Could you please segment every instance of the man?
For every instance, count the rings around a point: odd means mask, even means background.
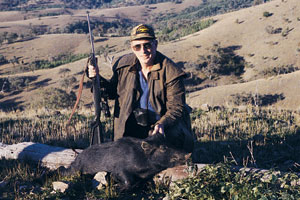
[[[101,86],[105,87],[110,99],[115,99],[114,118],[114,139],[128,136],[140,138],[144,138],[154,134],[164,134],[169,142],[179,148],[181,148],[188,152],[193,152],[194,136],[191,130],[191,126],[188,108],[185,98],[185,90],[183,81],[185,74],[175,63],[161,53],[157,51],[158,42],[157,42],[153,28],[145,24],[141,24],[132,29],[131,36],[131,47],[132,53],[123,56],[116,60],[113,65],[113,77],[109,80],[101,79]],[[96,73],[94,67],[90,65],[88,71],[89,78],[95,77]]]

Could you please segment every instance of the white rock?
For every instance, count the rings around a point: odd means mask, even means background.
[[[58,181],[52,183],[53,187],[54,190],[57,191],[62,192],[62,193],[66,191],[69,187],[70,186],[66,183]]]
[[[201,110],[206,111],[210,111],[211,110],[211,106],[210,106],[207,104],[202,104],[200,107]]]
[[[93,187],[98,189],[98,190],[102,189],[103,186],[107,185],[106,177],[107,173],[108,172],[98,172],[94,177],[93,182],[92,180]]]

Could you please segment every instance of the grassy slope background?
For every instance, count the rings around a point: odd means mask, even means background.
[[[299,72],[272,77],[264,75],[264,71],[271,70],[276,67],[292,65],[299,68],[300,58],[299,46],[300,41],[299,20],[300,15],[297,11],[300,7],[299,1],[295,0],[281,1],[275,0],[268,3],[213,17],[216,23],[204,30],[172,42],[167,42],[159,45],[159,50],[177,62],[195,62],[202,55],[208,55],[213,45],[217,43],[222,47],[236,47],[235,54],[243,57],[248,64],[239,81],[233,80],[228,76],[215,81],[216,87],[212,87],[198,91],[189,94],[188,101],[193,107],[198,107],[203,104],[218,105],[229,105],[230,95],[245,92],[264,94],[282,94],[285,98],[272,106],[290,109],[298,109],[300,101],[298,97]],[[51,34],[36,36],[31,40],[9,44],[3,44],[0,49],[0,53],[9,58],[18,57],[26,63],[38,59],[48,59],[63,53],[88,53],[90,48],[87,35],[83,34]],[[24,20],[17,17],[19,13],[1,12],[1,31],[26,32],[29,26],[44,24],[52,28],[64,26],[72,21],[85,20],[85,10],[72,10],[73,15],[63,15],[48,17],[32,18]],[[147,17],[142,16],[143,11],[148,10],[148,20],[150,14],[177,12],[191,5],[197,5],[197,1],[187,0],[183,4],[165,3],[154,5],[155,9],[149,10],[147,6],[139,6],[94,10],[90,11],[92,17],[98,17],[103,15],[107,18],[125,17],[134,19],[141,22],[147,22]],[[60,68],[69,68],[74,75],[79,79],[78,74],[85,64],[86,59],[52,69],[42,70],[16,75],[37,76],[36,82],[48,80],[42,87],[56,86],[60,79],[59,72]],[[107,37],[105,38],[96,38],[96,47],[108,45],[115,50],[109,56],[118,56],[128,52],[127,37]],[[9,102],[14,99],[23,104],[30,101],[38,94],[35,89],[26,90],[16,95],[8,95],[1,99],[2,102]],[[290,30],[286,36],[280,34],[271,34],[266,31],[266,26]],[[109,76],[111,72],[107,64],[101,64],[105,61],[100,59],[101,70],[105,76]],[[0,65],[0,73],[14,71],[13,64]],[[262,16],[265,11],[272,13],[270,17]],[[6,73],[0,77],[6,77]]]

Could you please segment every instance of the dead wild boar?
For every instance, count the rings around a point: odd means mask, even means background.
[[[68,169],[60,168],[62,175],[70,175],[78,171],[85,174],[95,174],[102,171],[109,172],[119,180],[124,190],[132,188],[142,181],[152,178],[154,175],[165,169],[184,164],[191,155],[181,150],[173,148],[170,144],[167,143],[164,136],[160,134],[156,134],[145,139],[141,139],[129,137],[124,137],[114,142],[110,142],[91,146],[80,153]]]

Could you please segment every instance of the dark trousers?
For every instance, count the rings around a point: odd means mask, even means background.
[[[194,143],[194,139],[192,135],[186,132],[189,132],[184,129],[184,127],[183,122],[179,121],[175,126],[169,127],[165,129],[165,134],[167,141],[177,148],[185,150],[187,152],[191,152],[193,151]],[[154,131],[153,130],[150,125],[148,126],[144,126],[138,125],[136,120],[134,114],[131,114],[126,123],[124,137],[128,137],[128,136],[137,138],[144,139],[148,137],[150,132]]]
[[[151,130],[150,124],[149,126],[142,126],[138,124],[133,113],[129,116],[129,117],[126,123],[125,128],[124,137],[133,137],[143,139],[147,138],[149,134],[149,130],[150,132]]]

